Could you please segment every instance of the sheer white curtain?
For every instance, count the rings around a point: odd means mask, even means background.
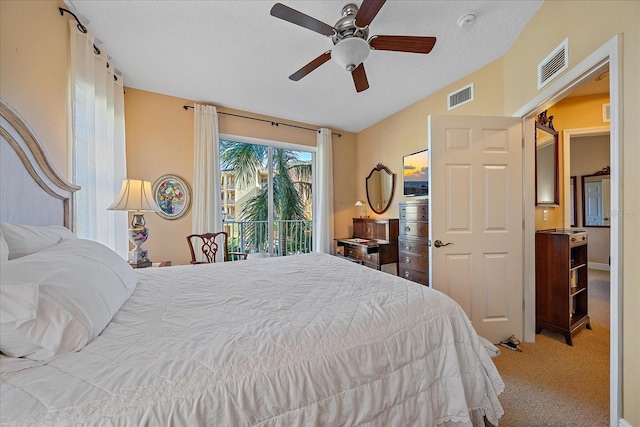
[[[220,193],[220,149],[217,111],[214,106],[195,104],[194,109],[195,113],[194,120],[194,164],[192,229],[193,233],[215,232],[222,231],[222,207]],[[221,261],[223,256],[222,251],[218,251],[216,261]]]
[[[94,40],[91,31],[85,34],[78,30],[74,21],[69,21],[71,38],[70,67],[70,76],[72,129],[70,141],[72,180],[82,188],[75,195],[75,227],[78,237],[97,241],[111,248],[126,259],[128,248],[127,227],[127,212],[108,211],[107,208],[117,197],[122,181],[126,176],[126,160],[124,114],[124,95],[121,75],[114,78],[114,65],[108,66],[105,51],[98,55],[94,51]]]
[[[314,200],[316,208],[315,213],[315,223],[313,235],[314,251],[317,252],[331,253],[333,248],[334,226],[333,197],[333,176],[332,147],[331,130],[323,127],[319,132],[317,138],[317,178],[316,183],[318,188],[313,190],[315,195]]]

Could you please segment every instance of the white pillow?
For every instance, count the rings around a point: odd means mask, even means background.
[[[0,226],[0,262],[7,261],[9,256],[9,249],[3,234],[2,232],[2,228]]]
[[[0,272],[0,332],[2,336],[0,351],[8,356],[44,360],[56,355],[79,350],[98,336],[137,286],[138,276],[125,260],[114,252],[99,243],[87,240],[63,240],[62,242],[33,254],[3,263]]]
[[[65,239],[76,239],[76,235],[64,226],[45,226],[15,225],[2,222],[0,228],[7,244],[9,252],[8,257],[9,260],[14,259],[31,254],[54,245]]]
[[[12,322],[20,322],[34,318],[36,314],[37,309],[38,289],[38,285],[34,283],[10,283],[3,280],[0,286],[0,302],[4,302],[7,298],[11,298],[11,304],[2,303],[0,306],[0,323],[4,324]]]

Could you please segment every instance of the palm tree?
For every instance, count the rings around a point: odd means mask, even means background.
[[[273,187],[274,215],[276,220],[309,220],[306,210],[311,196],[311,164],[300,160],[298,152],[289,149],[273,148]],[[265,169],[268,161],[268,147],[260,145],[241,143],[229,141],[221,141],[221,161],[224,169],[235,171],[237,183],[242,186],[247,186],[254,182],[259,171]],[[248,221],[245,237],[259,245],[260,250],[265,250],[268,244],[268,196],[269,188],[267,184],[260,189],[258,194],[250,198],[242,207],[240,217],[241,221]],[[283,255],[287,253],[287,243],[290,237],[299,233],[310,233],[311,229],[292,230],[282,224],[279,228],[279,242]]]

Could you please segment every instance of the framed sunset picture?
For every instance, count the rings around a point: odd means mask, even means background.
[[[407,155],[403,156],[403,196],[429,196],[428,161],[428,150],[423,150]]]

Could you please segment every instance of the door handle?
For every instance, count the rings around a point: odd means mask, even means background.
[[[443,246],[453,245],[453,243],[449,242],[448,243],[444,243],[440,240],[436,240],[434,241],[434,245],[436,248],[445,247]]]

